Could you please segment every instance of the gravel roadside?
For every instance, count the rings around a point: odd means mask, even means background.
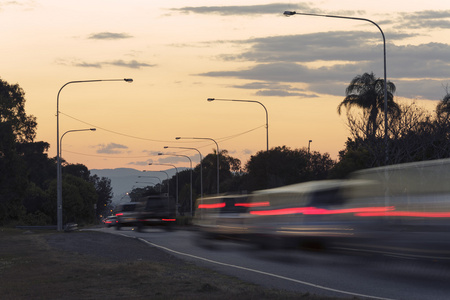
[[[136,239],[129,238],[118,235],[107,234],[93,231],[79,231],[69,233],[48,235],[46,238],[48,245],[53,248],[85,255],[95,256],[99,258],[118,262],[137,261],[172,262],[176,261],[181,264],[183,261],[157,248],[145,244]]]

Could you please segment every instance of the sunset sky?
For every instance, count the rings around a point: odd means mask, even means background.
[[[190,165],[185,157],[157,156],[159,152],[189,155],[195,165],[199,162],[197,152],[163,148],[164,146],[197,148],[205,156],[217,147],[209,140],[175,140],[176,136],[211,138],[245,164],[251,155],[266,148],[265,111],[258,103],[208,102],[206,98],[244,99],[262,102],[269,112],[269,146],[307,147],[310,139],[312,151],[328,152],[335,160],[349,135],[344,116],[337,115],[337,106],[345,96],[345,89],[352,78],[365,72],[372,72],[378,77],[383,77],[383,54],[381,33],[373,24],[361,21],[302,16],[283,17],[284,10],[365,18],[375,21],[385,33],[387,45],[387,78],[397,86],[396,101],[415,101],[431,110],[446,93],[446,88],[450,82],[450,10],[448,2],[440,0],[418,1],[353,1],[275,2],[259,0],[236,1],[200,0],[185,0],[73,1],[48,0],[44,1],[0,1],[1,50],[0,63],[0,78],[12,84],[18,83],[25,91],[27,113],[38,117],[37,141],[50,142],[49,157],[56,156],[56,99],[59,90],[66,82],[80,80],[133,78],[133,83],[115,82],[81,83],[67,85],[60,93],[60,135],[67,131],[96,127],[96,132],[75,132],[65,135],[62,143],[63,157],[70,163],[83,163],[90,169],[120,168],[149,169],[148,162],[170,163],[185,167]]]

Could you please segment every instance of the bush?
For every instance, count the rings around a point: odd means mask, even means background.
[[[27,214],[23,217],[21,221],[22,221],[24,225],[37,226],[51,225],[52,218],[40,211],[35,211],[37,212]]]

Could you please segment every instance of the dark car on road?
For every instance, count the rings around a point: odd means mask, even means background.
[[[109,227],[116,226],[117,222],[117,217],[115,216],[109,216],[105,218],[102,221],[105,226]]]
[[[156,196],[147,196],[142,198],[137,202],[132,202],[119,205],[116,210],[117,224],[115,229],[119,229],[123,226],[130,226],[134,227],[138,230],[142,229],[146,226],[163,226],[167,229],[172,229],[176,221],[174,200],[164,195],[158,195]]]
[[[118,205],[115,210],[115,215],[117,219],[116,225],[116,229],[120,230],[119,229],[124,226],[136,226],[137,224],[136,208],[141,203],[137,202],[128,202],[130,203],[126,203]]]

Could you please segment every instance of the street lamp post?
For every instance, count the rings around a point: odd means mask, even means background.
[[[310,145],[312,141],[313,140],[309,140],[308,145],[308,157],[310,154]]]
[[[216,101],[224,101],[243,102],[248,102],[257,103],[261,105],[264,108],[266,116],[266,150],[269,151],[269,142],[268,123],[268,112],[266,108],[261,102],[253,100],[247,100],[229,99],[210,98],[207,98],[208,103],[209,102]]]
[[[169,176],[167,172],[163,171],[158,171],[161,172],[162,172],[166,174],[167,178],[167,195],[169,199],[170,190],[169,187],[170,187],[169,184]]]
[[[385,128],[385,162],[387,166],[389,160],[388,143],[388,123],[387,112],[388,108],[387,101],[388,103],[387,96],[387,87],[386,54],[386,42],[384,33],[379,25],[373,21],[369,19],[364,18],[352,17],[333,15],[321,14],[305,13],[301,13],[293,11],[286,11],[283,13],[285,16],[300,15],[312,16],[323,17],[333,18],[346,19],[364,21],[369,22],[376,26],[379,30],[382,36],[383,42],[384,69],[384,106]]]
[[[209,140],[213,141],[216,145],[217,151],[217,195],[219,195],[219,169],[220,167],[219,152],[220,154],[219,149],[218,143],[215,140],[211,138],[193,137],[176,137],[176,140],[183,139],[196,139]]]
[[[62,190],[61,173],[60,175],[61,169],[60,147],[59,124],[59,100],[60,94],[63,88],[69,84],[80,83],[100,82],[105,81],[123,81],[131,83],[133,80],[129,78],[123,79],[115,79],[93,80],[71,81],[64,84],[59,90],[57,94],[57,109],[56,113],[57,121],[57,175],[57,230],[62,232],[62,221],[63,223],[62,216]]]
[[[158,153],[158,155],[165,155],[176,156],[185,157],[189,159],[190,163],[190,211],[192,217],[192,184],[192,161],[189,157],[185,155],[173,154],[172,153],[170,154]]]
[[[178,170],[176,166],[171,164],[161,163],[152,163],[152,162],[148,164],[151,165],[166,165],[174,167],[176,171],[176,202],[175,215],[177,215],[178,203]]]
[[[96,128],[88,128],[86,129],[69,130],[67,131],[60,137],[60,143],[59,141],[60,146],[59,155],[61,159],[62,157],[62,141],[64,136],[68,133],[72,132],[87,131],[96,131]]]
[[[174,147],[164,146],[165,149],[170,148],[185,149],[194,150],[198,152],[199,153],[200,161],[200,184],[201,198],[203,198],[203,187],[202,170],[202,156],[201,152],[197,149],[196,148],[182,147]]]
[[[57,175],[58,176],[57,181],[57,183],[61,182],[61,200],[62,198],[62,169],[61,165],[62,151],[62,142],[63,138],[67,133],[85,131],[96,131],[96,128],[87,128],[89,129],[85,129],[69,130],[65,132],[64,132],[60,138],[59,142],[60,146],[59,151],[59,158],[60,162],[58,166],[58,169],[59,171]],[[62,209],[61,211],[61,218],[62,216]],[[62,222],[61,224],[61,231],[62,229]]]

